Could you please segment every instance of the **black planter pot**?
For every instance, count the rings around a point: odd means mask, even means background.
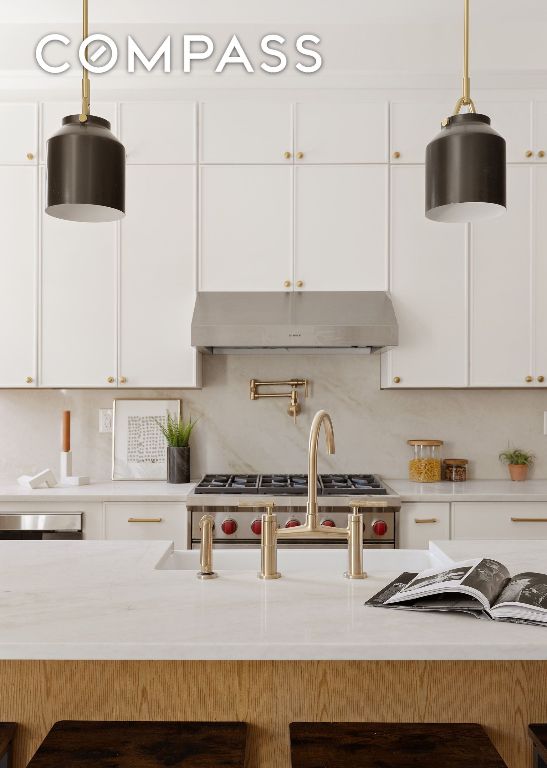
[[[190,483],[190,446],[179,447],[167,446],[167,482],[173,484]]]

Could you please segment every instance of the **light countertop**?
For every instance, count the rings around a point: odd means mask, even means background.
[[[13,483],[0,483],[0,502],[33,501],[85,502],[122,501],[176,501],[185,502],[195,489],[195,483],[175,485],[160,481],[107,481],[93,482],[89,486],[47,488],[32,490]],[[513,482],[509,480],[473,480],[457,483],[416,483],[402,479],[381,478],[404,502],[498,501],[547,501],[547,480],[531,480],[524,482]],[[329,505],[346,503],[343,497],[320,497],[319,503]],[[296,504],[306,500],[301,497],[282,497],[285,504]],[[199,499],[206,503],[210,496],[202,494]]]
[[[155,567],[171,550],[170,542],[137,542],[71,541],[27,542],[0,542],[0,659],[297,659],[547,659],[547,628],[517,625],[448,614],[429,614],[365,607],[364,602],[404,569],[394,566],[394,550],[378,550],[364,561],[370,577],[363,581],[346,581],[341,575],[346,554],[342,549],[326,553],[326,559],[340,556],[340,565],[304,570],[285,568],[283,578],[267,582],[256,579],[259,551],[247,555],[256,557],[256,568],[245,570],[221,570],[217,580],[199,581],[194,570],[159,570]],[[438,551],[459,559],[483,553],[500,557],[511,565],[544,570],[547,559],[547,542],[438,542]],[[382,554],[391,565],[391,571],[382,567]]]

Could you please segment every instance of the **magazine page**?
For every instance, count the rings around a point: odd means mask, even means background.
[[[497,561],[489,559],[475,559],[456,564],[448,569],[431,569],[421,572],[401,590],[387,600],[386,604],[392,604],[440,593],[461,593],[477,599],[486,608],[490,608],[491,604],[502,591],[509,580],[509,573],[506,567]]]
[[[391,597],[398,595],[418,574],[405,572],[369,599],[365,604],[374,607],[386,607],[400,609],[422,611],[463,611],[479,617],[484,611],[482,604],[475,598],[465,594],[449,593],[444,593],[429,595],[413,599],[406,599],[399,604],[390,601]]]
[[[523,572],[510,579],[492,609],[492,616],[496,618],[511,618],[542,623],[547,622],[547,575],[533,572]]]

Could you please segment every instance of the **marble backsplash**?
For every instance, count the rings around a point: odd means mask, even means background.
[[[71,409],[75,474],[90,474],[94,480],[108,480],[111,472],[111,435],[99,433],[99,408],[111,407],[113,397],[138,397],[181,396],[185,414],[201,418],[192,439],[192,476],[215,471],[305,471],[309,425],[315,411],[325,407],[333,418],[337,448],[336,454],[327,458],[322,451],[319,466],[325,471],[371,471],[389,477],[405,477],[409,452],[407,438],[437,438],[445,441],[444,455],[470,458],[470,476],[479,479],[507,477],[506,469],[498,462],[498,453],[510,443],[537,453],[534,477],[547,478],[547,437],[543,433],[543,413],[547,408],[547,391],[489,390],[380,390],[380,361],[378,356],[241,356],[203,357],[203,390],[136,391],[126,390],[115,395],[111,390],[0,390],[0,479],[11,482],[21,473],[32,473],[49,466],[57,471],[60,440],[60,412]],[[249,379],[282,379],[295,377],[311,380],[311,390],[295,426],[286,411],[287,400],[249,400]]]

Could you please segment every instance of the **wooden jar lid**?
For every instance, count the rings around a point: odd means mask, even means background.
[[[408,445],[417,446],[417,445],[426,446],[439,446],[443,445],[443,441],[439,440],[415,439],[406,441]]]
[[[455,458],[447,458],[445,459],[444,460],[445,464],[448,464],[456,466],[465,466],[469,463],[469,459]]]

